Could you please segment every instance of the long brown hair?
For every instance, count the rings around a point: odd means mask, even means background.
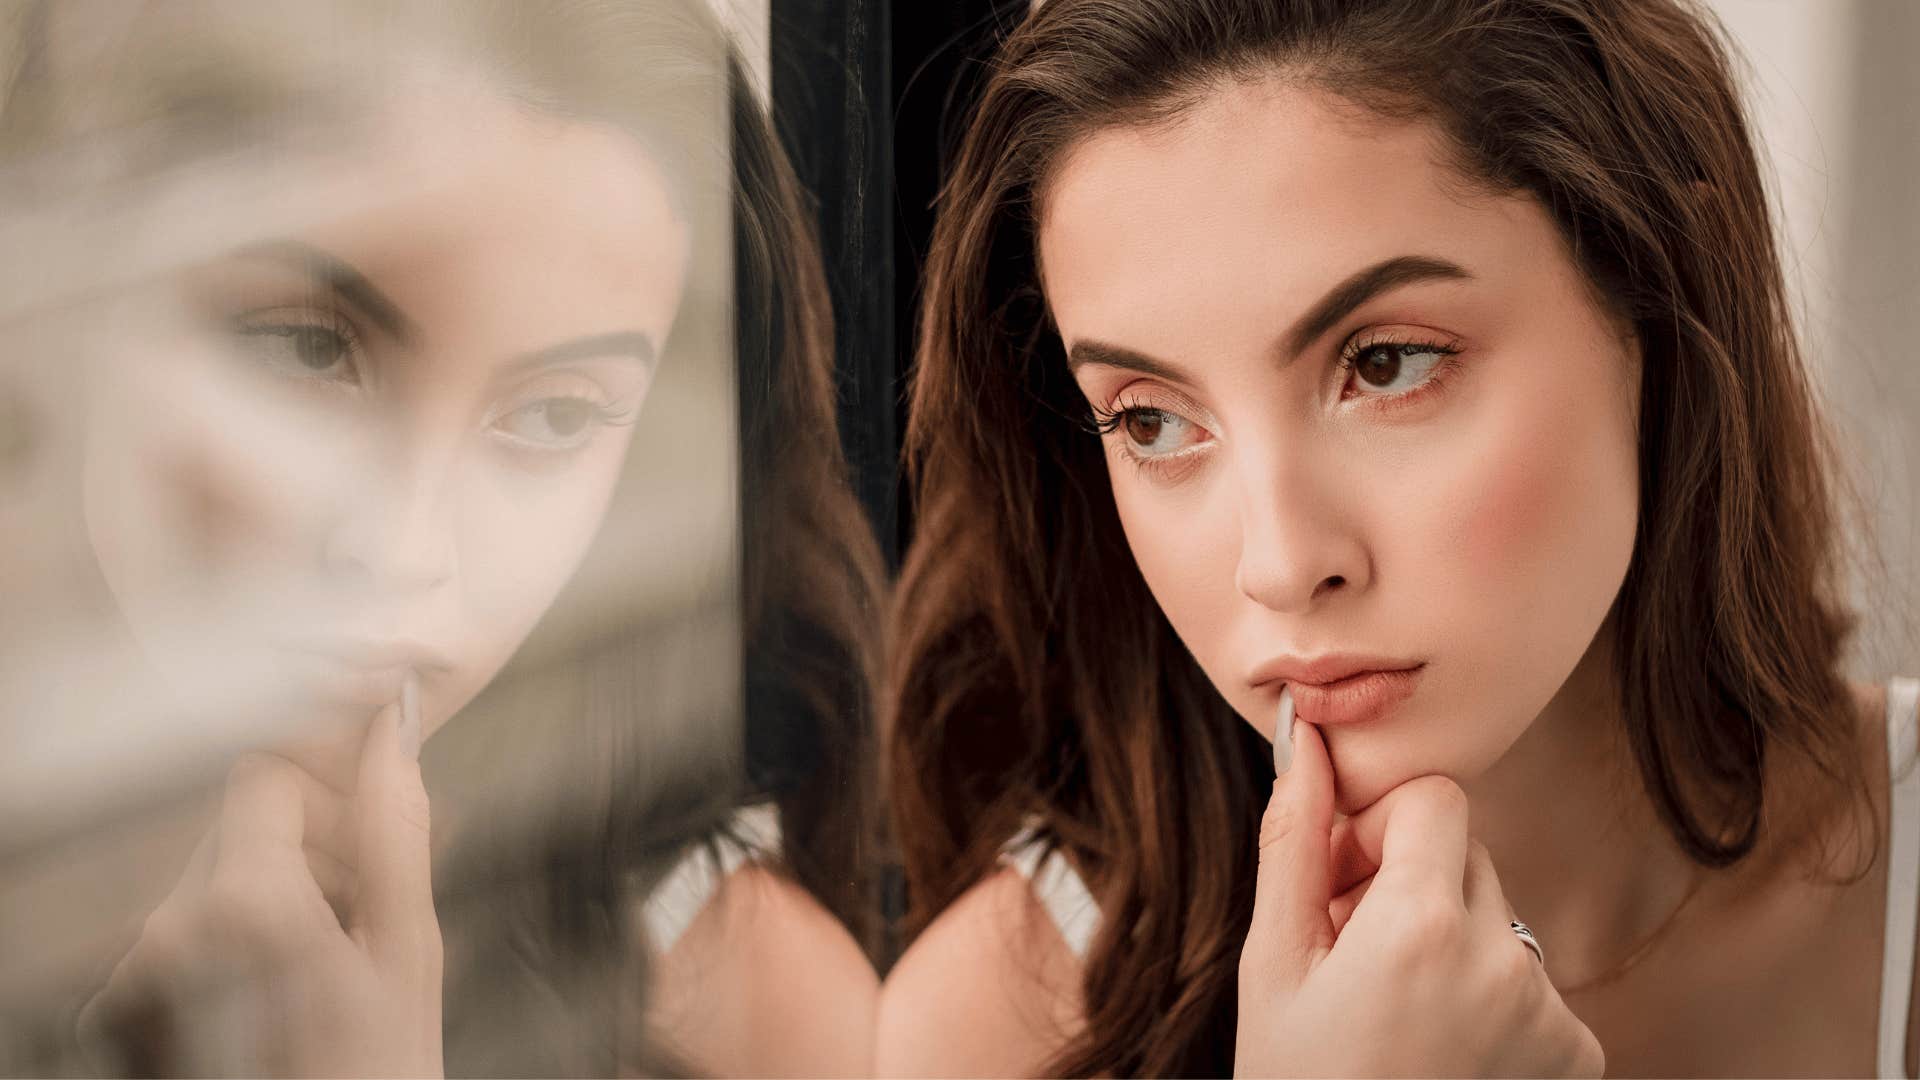
[[[1641,515],[1631,564],[1609,620],[1629,738],[1650,801],[1683,851],[1706,868],[1733,865],[1756,847],[1766,790],[1782,762],[1805,768],[1838,805],[1861,806],[1867,789],[1839,654],[1854,624],[1841,602],[1834,459],[1796,344],[1755,152],[1717,25],[1683,0],[1047,0],[1002,42],[943,191],[927,260],[905,453],[921,530],[897,588],[885,763],[916,930],[991,868],[996,851],[1028,814],[1088,872],[1105,920],[1085,963],[1086,1028],[1049,1067],[1063,1074],[1215,1074],[1231,1069],[1237,960],[1250,918],[1257,824],[1272,777],[1264,742],[1220,699],[1155,605],[1132,559],[1036,276],[1035,233],[1043,187],[1065,148],[1097,127],[1167,120],[1223,82],[1278,69],[1388,115],[1431,121],[1447,137],[1459,174],[1494,191],[1529,193],[1547,209],[1596,292],[1636,329],[1643,351],[1639,442]]]

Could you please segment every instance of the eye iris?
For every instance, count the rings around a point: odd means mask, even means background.
[[[339,361],[344,351],[344,342],[337,333],[320,327],[302,327],[291,330],[290,335],[296,357],[303,366],[313,371],[324,371]]]
[[[585,429],[591,419],[592,409],[588,403],[578,400],[549,400],[537,406],[548,428],[553,434],[563,437],[575,435]]]
[[[1357,366],[1360,377],[1375,386],[1390,385],[1399,373],[1402,361],[1402,350],[1395,346],[1376,346],[1365,351]]]
[[[1134,442],[1142,444],[1151,444],[1158,439],[1164,425],[1164,414],[1157,410],[1137,410],[1127,414],[1126,423],[1128,435]]]

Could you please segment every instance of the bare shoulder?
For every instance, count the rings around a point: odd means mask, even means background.
[[[869,1076],[879,980],[862,949],[843,925],[800,885],[774,870],[750,864],[733,872],[670,951],[659,960],[647,1013],[650,1028],[700,1072],[720,1076]]]
[[[875,1064],[878,1076],[1033,1075],[1077,1032],[1083,1021],[1080,996],[1081,966],[1020,873],[1003,867],[972,887],[931,922],[895,965],[881,990]]]

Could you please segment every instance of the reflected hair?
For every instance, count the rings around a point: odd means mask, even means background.
[[[1721,29],[1687,0],[1047,0],[1000,42],[941,192],[926,264],[904,451],[919,532],[896,591],[882,752],[915,931],[994,867],[997,851],[1029,817],[1086,872],[1105,919],[1083,967],[1086,1025],[1047,1067],[1049,1075],[1224,1075],[1232,1068],[1238,956],[1250,922],[1259,818],[1273,778],[1266,743],[1222,701],[1157,607],[1123,538],[1099,446],[1077,423],[1085,413],[1039,287],[1035,237],[1049,176],[1079,139],[1100,128],[1171,123],[1215,89],[1241,79],[1282,77],[1396,120],[1430,122],[1444,137],[1457,178],[1478,189],[1531,196],[1547,211],[1595,295],[1639,338],[1639,523],[1629,569],[1608,618],[1627,734],[1646,794],[1678,846],[1701,867],[1730,867],[1755,850],[1769,787],[1786,768],[1814,777],[1818,817],[1876,831],[1840,657],[1855,620],[1842,602],[1841,497],[1847,492],[1794,335],[1763,183]]]

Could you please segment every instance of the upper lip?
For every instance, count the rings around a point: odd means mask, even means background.
[[[1404,671],[1420,666],[1421,662],[1389,657],[1351,653],[1331,653],[1312,658],[1282,656],[1267,662],[1255,669],[1248,682],[1256,686],[1276,681],[1315,686],[1328,684],[1358,675],[1374,672]]]

